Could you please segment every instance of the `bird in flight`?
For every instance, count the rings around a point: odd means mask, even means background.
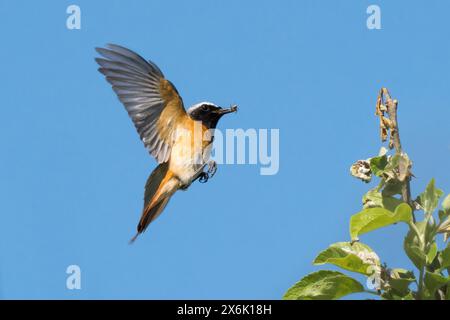
[[[229,108],[222,108],[210,102],[203,102],[193,105],[186,112],[182,99],[174,85],[166,79],[158,66],[151,61],[147,61],[135,52],[121,46],[109,44],[104,48],[95,48],[102,57],[95,60],[99,65],[99,72],[105,76],[130,116],[145,146],[159,164],[149,176],[145,186],[143,211],[137,227],[137,233],[129,242],[133,242],[163,211],[172,195],[178,190],[186,190],[197,178],[201,182],[205,182],[215,174],[217,167],[216,162],[209,160],[214,136],[214,131],[219,120],[223,115],[237,111],[237,106],[233,105]]]

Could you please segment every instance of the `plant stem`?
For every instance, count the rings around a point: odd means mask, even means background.
[[[398,101],[396,99],[392,99],[389,92],[387,88],[381,88],[379,96],[377,102],[377,112],[380,116],[383,123],[383,115],[378,113],[379,104],[384,100],[387,111],[389,118],[390,139],[389,146],[390,148],[394,147],[397,154],[401,156],[403,153],[400,137],[397,116]],[[410,176],[409,169],[407,166],[400,164],[399,167],[399,177],[405,177],[404,183],[402,183],[402,187],[401,192],[403,201],[410,205],[413,211],[413,218],[414,222],[416,221],[414,213],[414,207],[411,200]]]
[[[417,296],[418,300],[422,300],[423,285],[424,281],[424,277],[425,267],[421,267],[423,268],[420,268],[418,288]]]
[[[426,245],[425,240],[425,235],[422,235],[415,224],[416,223],[410,222],[408,224],[411,229],[416,235],[419,240],[419,243],[421,251],[424,252],[425,250]],[[417,293],[418,299],[420,300],[422,299],[424,278],[425,268],[426,267],[421,267],[419,270],[418,290]]]
[[[425,247],[425,242],[424,235],[421,234],[414,222],[409,222],[408,224],[411,229],[416,235],[419,240],[420,246],[421,251],[424,251]],[[419,269],[419,270],[418,291],[417,293],[419,301],[420,300],[422,299],[422,295],[424,278],[425,267],[423,267]]]
[[[381,88],[377,101],[377,113],[380,117],[381,135],[384,142],[387,137],[387,130],[390,130],[389,148],[395,148],[396,154],[403,158],[404,155],[401,143],[398,124],[397,115],[398,102],[396,99],[392,99],[387,88]],[[425,239],[425,234],[421,234],[416,225],[415,226],[416,218],[414,212],[414,206],[411,199],[411,192],[410,181],[411,177],[409,164],[405,164],[405,161],[400,161],[398,169],[398,174],[402,183],[401,192],[402,200],[410,206],[412,210],[413,221],[408,223],[410,228],[416,235],[419,240],[421,252],[424,252],[426,246]],[[423,298],[423,291],[425,268],[425,266],[419,269],[419,276],[417,297],[419,300]],[[387,112],[389,119],[384,118],[384,112]],[[384,102],[386,109],[382,109],[380,105]],[[428,224],[429,217],[426,220]]]

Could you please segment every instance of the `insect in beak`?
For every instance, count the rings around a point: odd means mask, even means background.
[[[219,109],[216,111],[219,115],[223,115],[225,114],[237,112],[238,108],[237,105],[232,105],[230,108],[226,109]]]

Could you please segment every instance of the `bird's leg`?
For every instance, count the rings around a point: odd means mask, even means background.
[[[212,178],[215,174],[217,171],[217,163],[215,161],[211,160],[208,163],[208,169],[207,173],[209,174],[209,178]]]
[[[201,166],[201,168],[199,169],[197,174],[195,175],[196,177],[193,181],[197,180],[198,178],[200,183],[205,183],[211,178],[214,176],[217,170],[217,165],[215,161],[211,160]],[[205,166],[208,166],[208,170],[205,172],[203,172]]]
[[[205,172],[203,172],[204,167],[208,164],[206,163],[199,168],[193,176],[193,178],[187,183],[181,186],[180,185],[180,189],[184,191],[188,189],[191,184],[197,180],[198,180],[202,183],[206,183],[209,178],[209,175]]]
[[[185,188],[186,190],[194,181],[198,180],[202,183],[206,183],[209,178],[209,177],[208,173],[204,172],[203,171],[207,163],[205,163],[197,170],[190,182]]]

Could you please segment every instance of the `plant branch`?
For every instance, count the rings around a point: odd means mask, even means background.
[[[422,295],[423,289],[424,279],[425,267],[421,267],[419,271],[420,272],[419,277],[419,281],[417,295],[418,300],[422,300],[423,293]]]
[[[423,252],[425,248],[425,240],[424,235],[421,234],[414,222],[408,222],[408,224],[410,228],[416,235],[419,241],[420,248]],[[422,299],[423,285],[424,281],[424,277],[425,267],[421,267],[423,268],[419,268],[419,278],[418,282],[416,282],[418,286],[418,290],[417,293],[418,299]]]
[[[399,157],[398,174],[398,178],[401,183],[401,192],[402,200],[410,206],[412,210],[413,221],[409,223],[410,228],[416,235],[420,243],[420,248],[423,252],[426,246],[425,239],[425,235],[420,232],[415,224],[416,220],[414,212],[415,208],[412,201],[411,197],[410,178],[411,180],[410,166],[410,162],[406,155],[403,151],[400,138],[397,116],[398,102],[396,99],[392,99],[390,94],[387,88],[382,88],[379,93],[377,100],[376,113],[380,118],[380,131],[382,142],[386,141],[388,132],[390,133],[389,142],[389,148],[391,149],[395,148],[396,153]],[[417,296],[418,299],[422,299],[424,281],[425,267],[421,267],[419,271],[418,289]]]
[[[396,99],[392,99],[387,88],[382,88],[379,93],[377,100],[376,113],[380,118],[380,128],[381,138],[383,142],[387,140],[387,132],[390,131],[389,148],[391,149],[395,148],[396,153],[400,156],[404,155],[402,148],[399,131],[397,116],[398,101]],[[405,161],[399,161],[399,174],[400,180],[404,179],[401,190],[402,200],[410,205],[413,211],[413,217],[415,222],[414,209],[411,199],[410,179],[411,175],[409,171],[409,163],[405,163]],[[385,113],[387,113],[388,118],[385,117]]]

